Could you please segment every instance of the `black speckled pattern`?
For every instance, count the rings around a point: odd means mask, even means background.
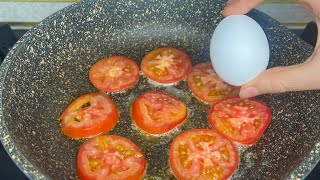
[[[70,6],[48,18],[24,35],[8,55],[1,67],[0,76],[1,101],[0,106],[0,138],[4,146],[17,165],[32,179],[76,179],[75,160],[79,146],[85,140],[70,140],[60,132],[58,118],[61,112],[77,97],[86,93],[98,91],[88,81],[88,69],[98,60],[111,55],[123,55],[131,58],[140,63],[142,57],[148,52],[158,47],[165,46],[175,47],[186,51],[191,57],[193,64],[209,60],[209,45],[212,32],[222,18],[220,14],[225,2],[220,0],[213,1],[205,0],[168,0],[110,0],[108,1],[84,1]],[[320,158],[320,143],[319,139],[320,125],[320,91],[307,91],[272,95],[258,97],[270,106],[273,114],[272,122],[263,137],[255,144],[249,147],[239,148],[240,156],[240,166],[231,179],[301,179],[306,176]],[[183,130],[202,127],[209,127],[206,118],[210,106],[201,103],[191,95],[184,82],[172,87],[153,87],[142,76],[138,85],[122,94],[111,94],[110,96],[120,108],[120,121],[110,133],[126,136],[141,147],[148,160],[148,169],[146,179],[173,179],[168,163],[168,148],[172,139]],[[129,110],[130,103],[141,93],[148,90],[163,90],[179,97],[187,104],[190,112],[187,122],[176,131],[166,136],[156,137],[143,135],[130,123]],[[257,10],[249,13],[264,29],[268,38],[271,50],[270,67],[281,65],[289,65],[303,62],[311,53],[313,49],[275,21]]]

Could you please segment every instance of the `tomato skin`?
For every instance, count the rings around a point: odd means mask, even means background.
[[[89,78],[91,82],[97,89],[110,92],[117,92],[125,90],[131,87],[138,82],[140,73],[140,69],[136,62],[126,57],[120,56],[110,56],[110,57],[102,59],[95,63],[91,68],[89,72]]]
[[[176,83],[184,79],[191,71],[192,65],[190,58],[184,51],[178,49],[167,47],[163,47],[154,50],[145,55],[142,60],[141,65],[141,70],[145,76],[154,81],[163,84],[167,84]]]
[[[175,138],[171,144],[170,149],[169,161],[172,170],[177,178],[182,180],[209,179],[218,179],[224,180],[230,177],[234,172],[237,168],[239,160],[238,152],[235,146],[231,140],[225,136],[213,130],[209,129],[194,129],[183,132]]]
[[[65,110],[59,118],[61,122],[61,131],[67,136],[71,138],[85,138],[97,135],[108,131],[112,129],[116,124],[118,120],[119,116],[118,111],[115,104],[109,97],[104,94],[100,93],[94,93],[90,94],[86,94],[81,96],[71,103]],[[90,103],[89,107],[83,107],[86,103]]]
[[[98,136],[83,143],[80,148],[78,153],[77,160],[77,171],[78,175],[81,180],[135,180],[142,179],[146,171],[147,166],[145,158],[139,147],[135,145],[132,141],[124,137],[115,135],[104,135],[102,136]]]
[[[187,108],[185,104],[177,98],[169,94],[162,92],[145,92],[136,99],[133,103],[131,109],[131,116],[133,121],[139,128],[148,133],[153,134],[160,134],[165,133],[173,129],[179,125],[183,123],[183,122],[187,117]]]
[[[221,79],[215,72],[212,66],[211,62],[203,62],[205,63],[200,63],[194,66],[191,71],[187,78],[187,82],[188,86],[194,95],[201,100],[210,103],[214,103],[221,99],[238,95],[240,88],[240,87],[233,86],[228,84]]]
[[[247,99],[242,99],[238,97],[232,97],[221,100],[212,106],[209,112],[209,124],[215,129],[221,133],[226,135],[232,140],[237,142],[241,144],[247,145],[252,144],[258,141],[268,127],[271,121],[272,117],[270,109],[265,102],[253,98]]]

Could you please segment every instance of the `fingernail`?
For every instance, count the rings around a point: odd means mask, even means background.
[[[257,88],[253,87],[247,87],[249,88],[245,88],[245,89],[240,91],[239,96],[242,98],[248,98],[253,97],[258,95],[258,91]]]

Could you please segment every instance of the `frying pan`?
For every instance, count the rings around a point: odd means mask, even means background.
[[[182,49],[190,55],[193,65],[209,60],[209,43],[212,33],[222,17],[220,13],[226,2],[221,0],[170,0],[129,1],[123,0],[98,1],[82,1],[72,5],[52,15],[24,35],[10,52],[1,67],[0,137],[5,148],[12,159],[29,178],[36,179],[77,179],[75,167],[78,148],[85,140],[70,140],[60,132],[58,118],[62,111],[75,99],[83,94],[97,91],[88,80],[88,71],[93,64],[104,57],[112,55],[123,55],[135,60],[139,64],[146,53],[159,47],[166,46]],[[240,164],[232,179],[289,179],[304,178],[319,160],[320,144],[319,134],[320,130],[320,91],[305,91],[261,96],[257,97],[264,101],[270,106],[273,116],[271,124],[261,139],[252,146],[239,148]],[[207,121],[207,112],[211,106],[199,102],[190,92],[184,82],[176,86],[168,87],[157,87],[150,85],[143,76],[136,87],[122,94],[109,94],[120,108],[120,120],[116,127],[108,133],[125,136],[141,147],[148,161],[147,179],[174,179],[168,164],[168,148],[173,138],[182,131],[195,128],[209,128]],[[187,104],[190,112],[188,120],[177,133],[158,137],[142,134],[131,125],[129,105],[138,95],[147,90],[159,90],[166,91],[179,97]],[[312,52],[312,48],[297,37],[276,21],[259,11],[253,10],[248,15],[257,21],[265,31],[270,45],[271,54],[269,67],[297,64],[305,60]]]

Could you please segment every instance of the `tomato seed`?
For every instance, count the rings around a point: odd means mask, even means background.
[[[98,159],[95,157],[90,157],[88,158],[89,164],[91,171],[95,171],[101,169],[103,165],[103,160],[99,159]]]

